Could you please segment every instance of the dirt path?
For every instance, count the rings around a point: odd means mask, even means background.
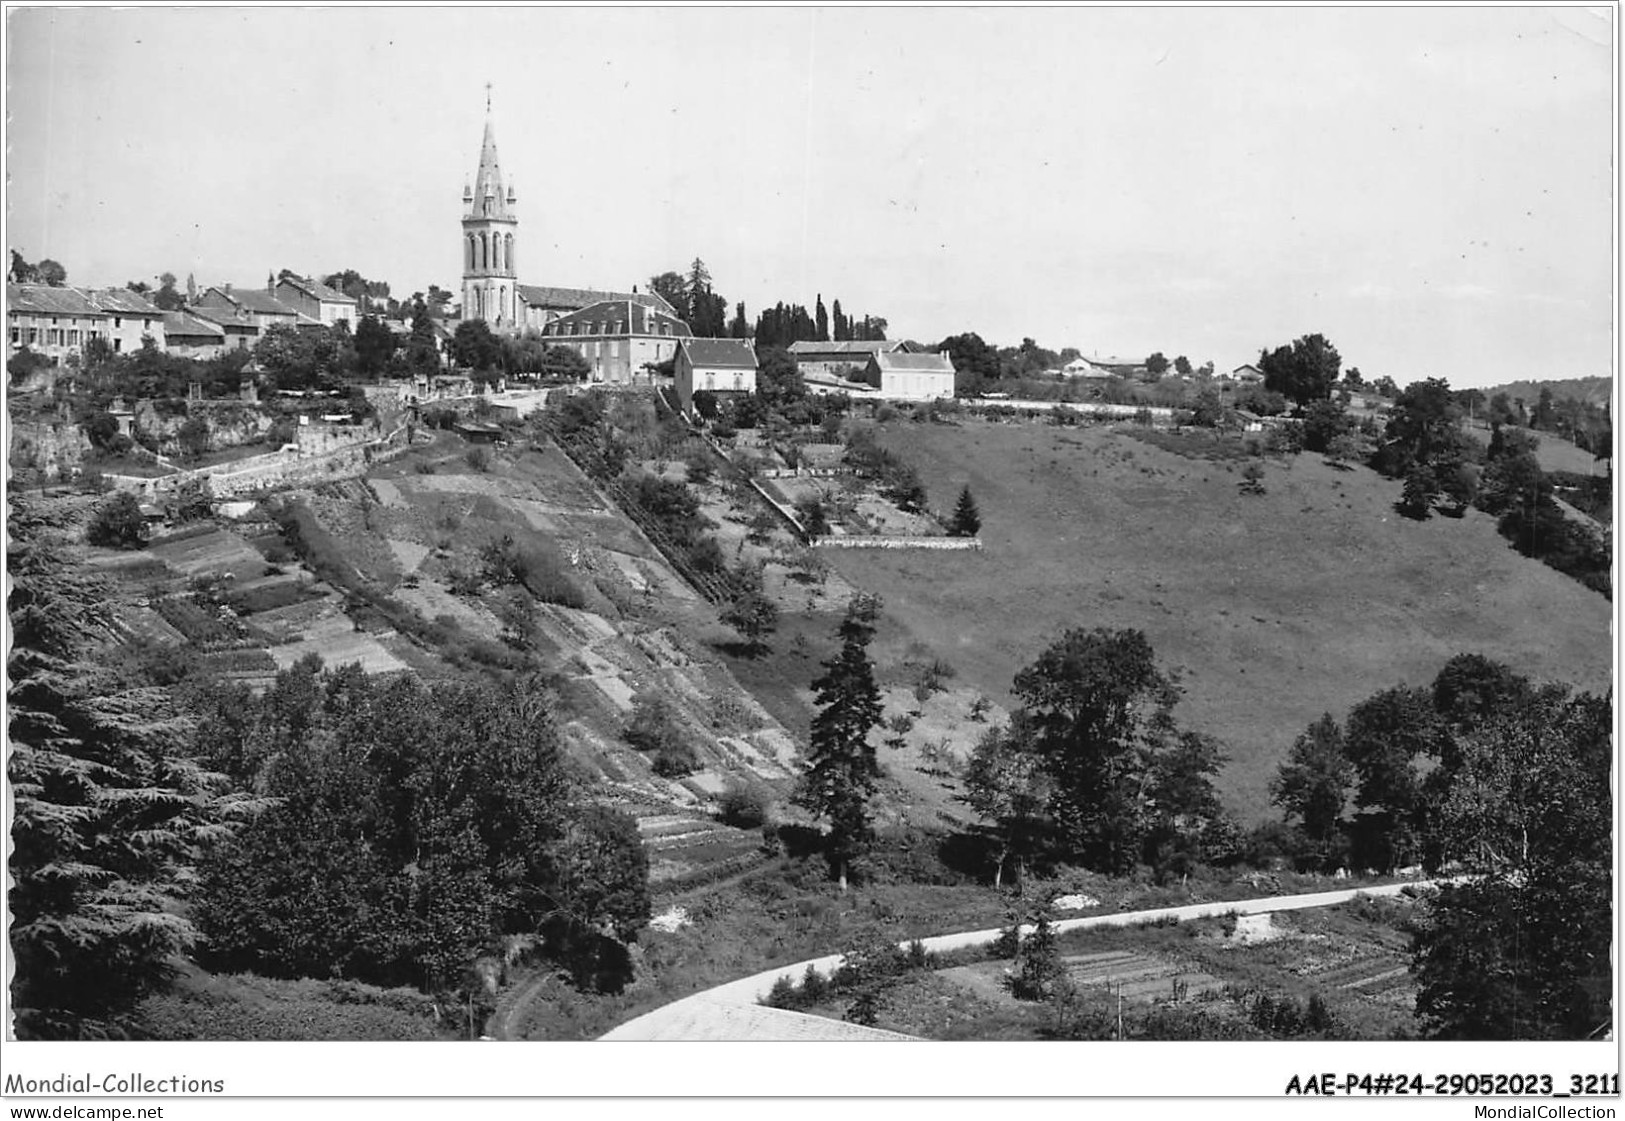
[[[842,955],[833,954],[788,965],[783,965],[691,995],[626,1022],[600,1037],[604,1040],[680,1040],[700,1037],[718,1039],[741,1020],[728,1012],[740,1005],[755,1006],[781,977],[797,983],[810,966],[827,976],[841,965]],[[1360,895],[1393,896],[1403,891],[1430,887],[1445,881],[1410,881],[1380,886],[1259,899],[1227,901],[1083,917],[1057,921],[1050,925],[1057,934],[1091,927],[1128,926],[1166,919],[1185,921],[1231,914],[1257,914],[1340,905]],[[997,928],[940,935],[921,940],[927,952],[942,952],[993,943],[1003,932]],[[758,1018],[751,1026],[760,1033],[747,1038],[752,1040],[775,1039],[773,1021]]]

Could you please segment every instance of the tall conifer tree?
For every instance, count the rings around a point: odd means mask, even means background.
[[[813,719],[809,761],[796,802],[829,824],[827,853],[842,890],[846,889],[851,862],[866,851],[873,836],[869,802],[880,769],[868,734],[882,722],[882,703],[867,650],[881,603],[876,596],[861,594],[853,599],[837,632],[843,644],[839,653],[824,664],[825,673],[812,684],[819,711]]]

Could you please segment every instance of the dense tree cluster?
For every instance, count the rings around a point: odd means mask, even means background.
[[[833,322],[825,311],[821,295],[818,295],[812,314],[801,304],[779,302],[759,314],[753,334],[758,347],[786,347],[797,341],[881,341],[886,339],[887,322],[884,318],[866,315],[860,321],[842,312],[839,300],[834,301]]]
[[[1313,401],[1329,397],[1339,378],[1341,359],[1335,347],[1319,333],[1300,337],[1287,346],[1261,352],[1258,365],[1264,376],[1265,389],[1283,394],[1301,407]]]
[[[9,282],[21,284],[41,284],[53,287],[61,287],[66,284],[67,276],[66,269],[57,261],[45,257],[36,263],[29,263],[17,250],[11,249],[10,260],[7,277]]]
[[[1462,430],[1460,402],[1445,380],[1429,379],[1411,384],[1397,397],[1385,431],[1385,441],[1370,462],[1381,472],[1404,481],[1398,509],[1411,518],[1426,519],[1443,498],[1449,503],[1449,511],[1460,515],[1470,504],[1496,517],[1499,530],[1521,553],[1537,558],[1605,595],[1611,595],[1611,548],[1608,539],[1562,511],[1555,499],[1552,482],[1535,457],[1538,438],[1493,419],[1491,439],[1487,448]]]
[[[1449,661],[1426,689],[1396,685],[1354,706],[1343,726],[1326,713],[1300,736],[1272,785],[1273,797],[1295,829],[1297,861],[1308,868],[1331,868],[1345,864],[1383,869],[1411,863],[1469,873],[1469,879],[1442,890],[1414,938],[1419,1013],[1434,1035],[1462,1039],[1583,1038],[1609,1019],[1611,912],[1611,707],[1607,699],[1555,685],[1538,685],[1482,655],[1461,655]]]
[[[242,785],[276,801],[239,836],[208,859],[202,871],[198,910],[210,964],[274,976],[342,976],[386,985],[415,984],[429,991],[465,990],[476,958],[501,951],[506,939],[531,940],[571,970],[578,983],[616,989],[627,977],[625,946],[648,916],[646,857],[631,820],[581,799],[567,773],[547,691],[535,683],[425,685],[413,677],[370,678],[354,666],[331,672],[311,658],[282,673],[262,697],[225,685],[202,697],[198,745],[202,757]]]
[[[727,337],[729,333],[727,321],[728,303],[726,298],[714,290],[710,273],[701,258],[695,258],[685,276],[672,270],[649,279],[650,291],[660,296],[670,304],[696,337],[707,338]]]
[[[13,956],[12,1007],[18,1037],[43,1039],[124,1035],[132,1005],[170,977],[173,958],[194,946],[198,934],[183,907],[203,849],[224,835],[235,810],[251,804],[225,795],[225,781],[184,751],[189,724],[164,690],[126,680],[110,670],[103,648],[112,637],[114,621],[108,589],[69,561],[63,541],[66,516],[13,496],[7,548],[12,644],[8,659],[8,775],[13,805],[8,903]]]
[[[1156,665],[1150,644],[1139,630],[1092,630],[1070,629],[1016,676],[1013,691],[1021,703],[1007,727],[990,730],[976,748],[967,773],[967,798],[992,827],[1001,868],[1013,857],[1019,869],[1036,856],[1056,857],[1107,873],[1121,874],[1144,862],[1160,875],[1234,856],[1236,828],[1223,815],[1212,781],[1226,759],[1214,738],[1179,727],[1172,714],[1180,690]]]

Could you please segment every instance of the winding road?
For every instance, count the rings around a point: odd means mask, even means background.
[[[769,1008],[758,1003],[781,977],[799,983],[809,966],[828,976],[842,963],[843,955],[833,954],[773,968],[685,997],[621,1024],[600,1038],[605,1041],[705,1040],[709,1041],[903,1040],[909,1037],[791,1011]],[[1230,914],[1260,914],[1346,904],[1359,895],[1390,896],[1451,882],[1447,880],[1417,880],[1370,887],[1256,899],[1227,901],[1087,916],[1052,922],[1055,933],[1101,927],[1138,925],[1163,920],[1187,921]],[[993,943],[1003,932],[996,928],[932,936],[921,940],[927,951],[939,953]]]

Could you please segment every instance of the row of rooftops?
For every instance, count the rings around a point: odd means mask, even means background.
[[[159,318],[166,313],[141,294],[127,288],[92,288],[8,283],[6,290],[8,312],[87,318],[121,315]],[[239,288],[225,285],[206,289],[199,302],[188,306],[189,313],[217,322],[221,321],[221,303],[230,306],[233,315],[273,315],[290,317],[298,326],[320,323],[267,289]],[[286,277],[276,283],[303,293],[322,303],[357,304],[354,298],[319,282],[302,278]],[[215,297],[213,310],[206,302]]]
[[[8,312],[86,318],[121,316],[159,317],[164,313],[140,294],[128,289],[118,288],[101,289],[8,283],[6,287]]]

